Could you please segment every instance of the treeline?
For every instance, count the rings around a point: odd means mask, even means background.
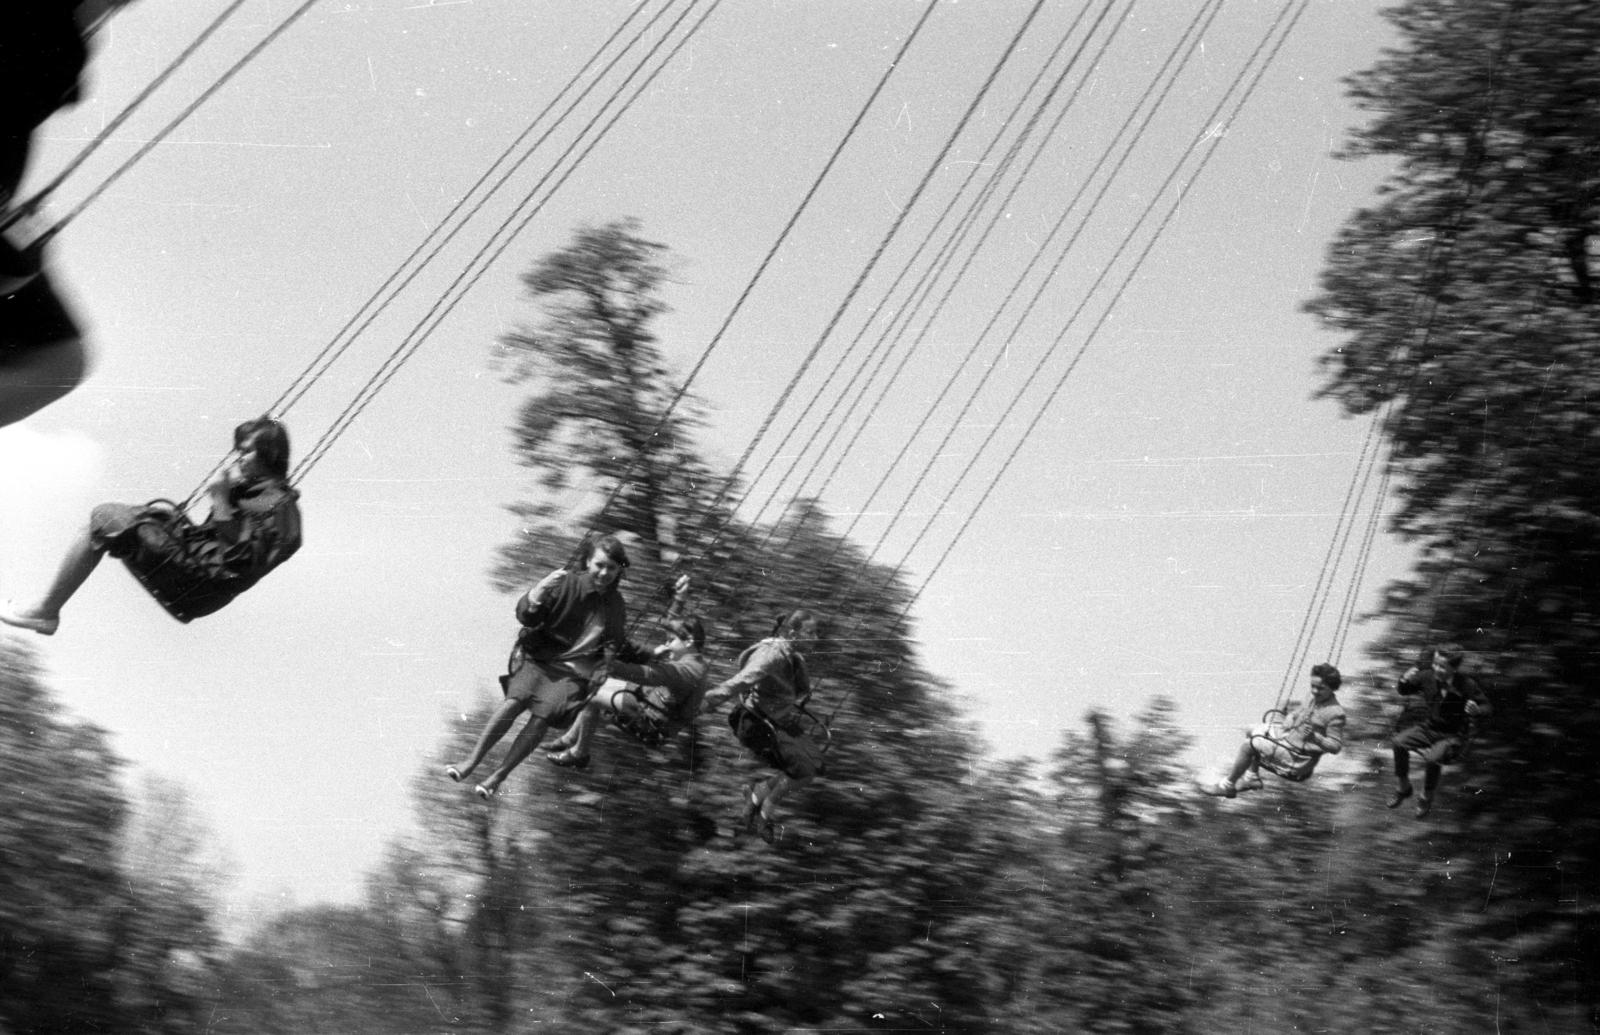
[[[218,871],[207,862],[210,841],[179,786],[147,777],[130,796],[120,778],[123,763],[110,751],[104,731],[65,716],[40,681],[33,655],[10,639],[0,639],[0,948],[0,1031],[15,1033],[151,1032],[156,1033],[199,1031],[199,1019],[212,1002],[224,957],[215,921]]]
[[[1158,699],[1125,724],[1092,712],[1046,764],[992,761],[939,684],[906,653],[892,668],[834,638],[818,654],[826,707],[844,698],[828,778],[800,795],[780,846],[735,831],[739,785],[755,771],[715,717],[659,752],[607,730],[591,770],[577,774],[532,761],[488,807],[427,764],[415,778],[416,829],[393,840],[358,905],[309,907],[276,917],[235,947],[218,943],[195,834],[172,793],[130,810],[101,733],[60,717],[20,652],[7,648],[3,700],[7,807],[0,817],[0,1029],[10,1033],[112,1031],[244,1033],[761,1032],[874,1029],[985,1032],[1572,1032],[1588,1030],[1575,1004],[1461,930],[1461,919],[1480,911],[1497,875],[1518,864],[1483,844],[1462,851],[1460,822],[1475,786],[1457,780],[1426,824],[1385,810],[1378,765],[1355,781],[1327,778],[1221,802],[1196,795],[1177,709]],[[485,715],[481,710],[444,733],[437,761],[457,755]],[[768,571],[778,597],[807,571],[794,563]],[[811,557],[827,533],[813,524],[799,529]],[[1380,709],[1356,707],[1369,735],[1382,727]],[[1546,910],[1569,908],[1551,883]]]

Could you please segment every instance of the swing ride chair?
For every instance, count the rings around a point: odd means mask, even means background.
[[[767,714],[747,698],[741,698],[739,705],[729,713],[729,724],[737,733],[741,711],[755,718],[767,731],[767,747],[756,752],[764,761],[776,768],[784,769],[784,762],[777,748],[781,731]],[[795,709],[806,725],[806,734],[821,741],[820,754],[824,759],[832,744],[832,733],[830,723],[809,710],[810,695],[795,700]],[[819,765],[817,776],[825,775],[825,761]]]
[[[247,577],[220,578],[203,570],[200,565],[198,528],[187,520],[180,505],[170,500],[162,498],[148,502],[138,520],[139,524],[159,525],[181,548],[152,563],[141,562],[142,554],[135,554],[123,559],[125,566],[152,598],[177,621],[185,624],[220,610],[252,585],[254,580]]]
[[[1273,759],[1265,758],[1258,756],[1258,765],[1288,782],[1299,783],[1306,781],[1312,774],[1315,765],[1308,766],[1302,765],[1291,768],[1282,764]],[[1253,735],[1270,742],[1300,759],[1308,759],[1304,751],[1269,733]],[[1270,729],[1280,724],[1288,718],[1287,710],[1282,708],[1273,708],[1264,713],[1261,722]]]
[[[640,692],[643,688],[635,684],[631,684],[616,693],[626,693],[633,697],[639,709],[634,715],[615,710],[612,715],[612,722],[620,730],[638,740],[647,747],[656,748],[667,738],[670,728],[670,717]]]

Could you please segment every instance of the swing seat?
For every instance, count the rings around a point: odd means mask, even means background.
[[[635,738],[648,747],[657,747],[664,742],[673,730],[671,718],[643,693],[643,688],[636,685],[630,685],[616,693],[627,693],[634,698],[639,707],[637,713],[629,714],[619,711],[612,712],[612,722],[620,730]]]
[[[797,730],[786,730],[778,726],[768,715],[746,700],[738,703],[729,713],[728,721],[738,741],[769,766],[796,776],[823,776],[826,770],[825,753],[831,742],[831,733],[826,723],[807,711],[803,702],[796,705],[797,713],[809,722],[810,733],[803,727]],[[820,730],[824,742],[819,746],[812,733]]]
[[[241,577],[220,577],[204,563],[197,549],[196,528],[183,516],[179,507],[170,500],[158,499],[146,504],[136,522],[137,545],[120,556],[125,566],[151,597],[176,620],[183,624],[218,611],[247,589],[253,580]]]
[[[1319,756],[1306,753],[1290,745],[1269,733],[1252,733],[1251,740],[1260,739],[1268,741],[1278,749],[1278,753],[1270,755],[1257,751],[1257,757],[1260,767],[1289,782],[1298,783],[1306,781],[1313,773]],[[1278,729],[1288,716],[1284,709],[1272,709],[1262,715],[1262,724],[1269,730]],[[1294,761],[1286,761],[1279,754],[1287,756]]]

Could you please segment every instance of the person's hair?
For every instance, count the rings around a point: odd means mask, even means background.
[[[810,611],[806,609],[797,609],[777,618],[771,635],[786,638],[792,638],[800,632],[804,623],[816,620],[816,616]]]
[[[1434,647],[1433,658],[1443,660],[1453,669],[1459,668],[1464,658],[1464,652],[1461,647],[1453,643],[1446,643]]]
[[[234,431],[234,449],[241,449],[253,438],[256,452],[260,463],[273,477],[280,479],[287,478],[290,458],[290,442],[287,430],[282,421],[266,416],[262,416],[239,424]]]
[[[1312,666],[1311,675],[1322,680],[1330,690],[1337,690],[1342,682],[1342,675],[1335,666],[1329,663],[1323,663]]]
[[[624,569],[628,568],[631,564],[623,543],[614,535],[606,534],[592,540],[582,555],[582,562],[585,567],[596,553],[601,553]]]
[[[703,622],[698,616],[692,615],[673,624],[672,628],[675,633],[689,640],[696,652],[704,650],[706,634]]]

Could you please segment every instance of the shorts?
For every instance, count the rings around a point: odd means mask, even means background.
[[[1260,764],[1274,774],[1290,780],[1302,780],[1309,776],[1317,763],[1318,756],[1297,751],[1282,742],[1283,732],[1281,726],[1273,724],[1252,727],[1249,736],[1249,743]]]
[[[802,732],[797,733],[777,726],[741,703],[730,712],[729,722],[739,742],[765,763],[796,779],[805,779],[824,774],[825,762],[821,750],[813,740]]]
[[[91,544],[124,561],[140,553],[160,554],[162,559],[177,558],[182,552],[182,540],[177,530],[180,519],[175,512],[169,515],[156,508],[118,503],[106,503],[95,507],[91,513],[89,531]]]
[[[1406,727],[1394,736],[1392,743],[1395,748],[1415,752],[1426,765],[1449,765],[1456,759],[1461,743],[1460,736],[1448,734],[1425,725]]]
[[[506,699],[527,703],[531,716],[544,720],[549,728],[560,731],[570,727],[592,697],[589,681],[572,670],[555,664],[535,662],[520,656],[513,672],[499,678]]]

